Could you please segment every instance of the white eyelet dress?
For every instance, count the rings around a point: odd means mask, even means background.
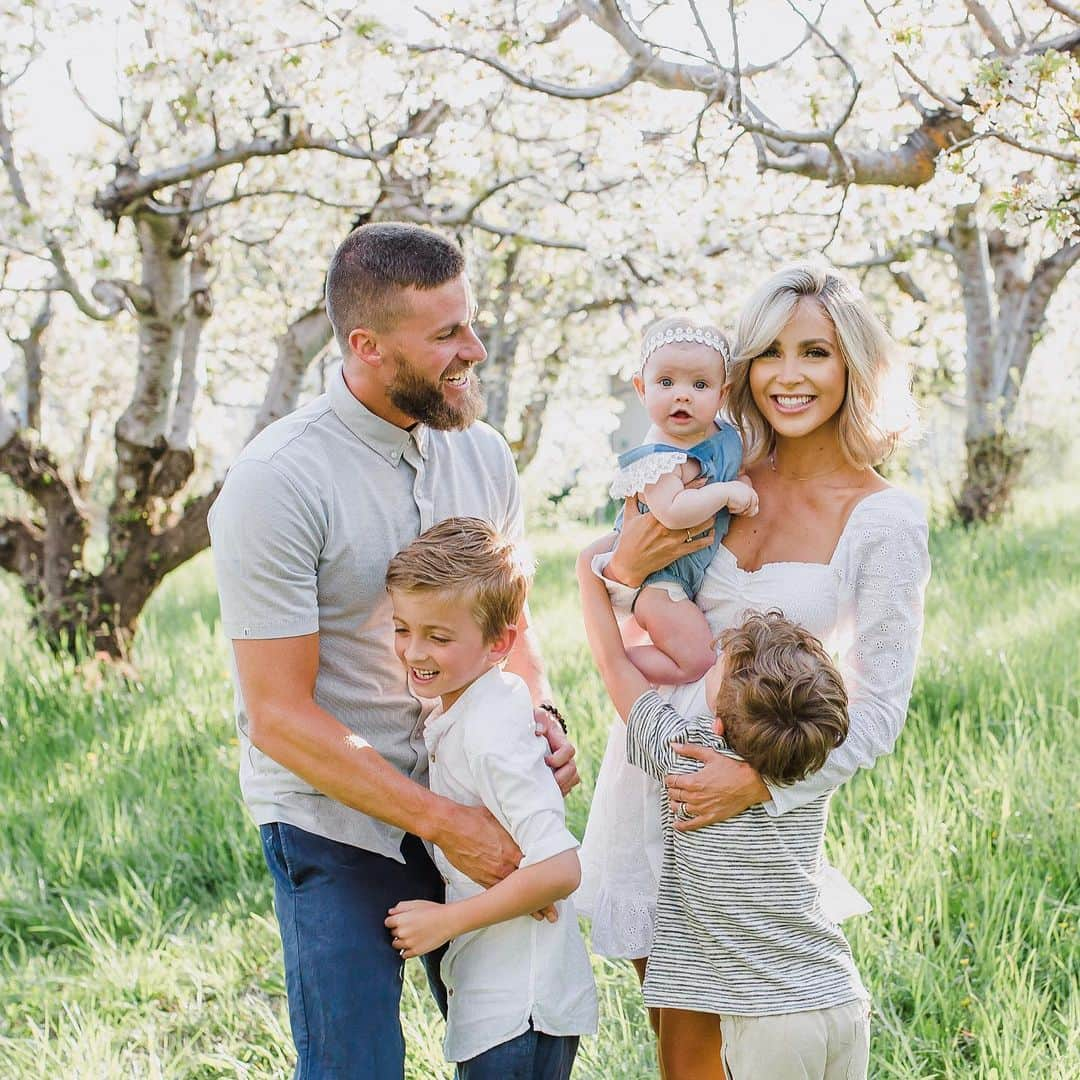
[[[728,549],[720,545],[696,599],[714,633],[739,623],[748,611],[778,610],[819,637],[836,657],[849,695],[850,728],[848,737],[817,774],[789,787],[774,788],[769,812],[779,814],[810,801],[891,751],[905,720],[922,628],[923,595],[929,575],[926,517],[919,500],[897,488],[889,488],[866,497],[852,510],[829,564],[780,562],[744,572]],[[663,847],[660,811],[661,788],[650,777],[626,762],[624,723],[615,719],[597,781],[581,851],[582,885],[574,899],[578,910],[592,919],[592,950],[607,957],[640,958],[650,953]],[[838,873],[826,866],[822,880],[822,906],[836,921],[867,907]],[[703,682],[661,689],[661,695],[688,718],[706,713]],[[614,605],[627,611],[635,591],[608,581]]]

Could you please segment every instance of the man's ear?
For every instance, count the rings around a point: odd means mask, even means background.
[[[643,378],[641,373],[637,373],[632,378],[632,384],[638,395],[639,399],[643,404],[645,399],[645,388]]]
[[[382,365],[383,357],[375,332],[365,327],[357,327],[350,332],[348,342],[351,356],[364,365],[374,368]]]
[[[506,659],[512,650],[517,638],[518,631],[516,626],[506,626],[496,639],[487,646],[489,658],[493,663],[499,663]]]

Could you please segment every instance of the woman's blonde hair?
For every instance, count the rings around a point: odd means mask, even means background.
[[[880,464],[914,427],[915,407],[910,390],[907,368],[896,345],[857,287],[831,267],[798,263],[778,271],[758,289],[743,308],[728,377],[729,392],[727,411],[743,437],[745,463],[752,463],[774,452],[776,435],[753,401],[749,379],[752,363],[776,340],[803,297],[814,298],[832,323],[847,376],[846,392],[840,411],[838,434],[842,453],[851,464],[860,468]]]

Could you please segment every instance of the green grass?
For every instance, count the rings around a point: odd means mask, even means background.
[[[263,1077],[288,1075],[291,1058],[271,894],[255,831],[238,800],[230,688],[209,564],[203,557],[173,575],[153,601],[137,645],[137,684],[88,663],[53,658],[28,637],[19,596],[11,581],[0,582],[0,1022],[0,1077]],[[1077,644],[1080,639],[1080,498],[1060,488],[1024,501],[1015,517],[983,531],[936,530],[924,649],[909,721],[896,753],[849,783],[834,802],[829,854],[874,903],[874,913],[846,925],[875,1004],[872,1076],[1060,1080],[1080,1076],[1080,832]],[[568,803],[571,826],[580,835],[608,724],[604,695],[588,659],[571,583],[572,551],[585,532],[536,537],[541,566],[532,606],[551,672],[576,737],[584,782]],[[654,1076],[650,1038],[630,968],[596,960],[602,1034],[584,1041],[576,1074],[581,1080]],[[411,1078],[447,1077],[440,1053],[441,1026],[412,963],[404,998]]]

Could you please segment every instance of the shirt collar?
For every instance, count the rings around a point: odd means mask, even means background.
[[[471,708],[485,697],[491,689],[495,689],[504,674],[497,665],[475,680],[448,710],[443,711],[440,703],[427,717],[424,727],[424,739],[430,753],[434,751],[440,741],[466,709]]]
[[[393,465],[398,465],[409,443],[413,442],[422,460],[426,460],[429,442],[427,427],[418,421],[411,429],[403,429],[376,415],[354,396],[345,382],[343,367],[339,366],[330,376],[329,399],[334,413],[351,432],[373,450]]]

